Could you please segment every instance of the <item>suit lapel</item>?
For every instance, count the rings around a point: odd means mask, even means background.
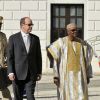
[[[30,52],[34,42],[34,39],[32,35],[30,34],[29,33],[30,37],[30,45],[28,54]]]

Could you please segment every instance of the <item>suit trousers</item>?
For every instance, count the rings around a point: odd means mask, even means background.
[[[23,100],[23,96],[25,90],[26,92],[27,100],[35,100],[34,94],[35,90],[36,82],[34,82],[30,79],[27,78],[26,80],[15,80],[12,82],[14,94],[14,100]]]

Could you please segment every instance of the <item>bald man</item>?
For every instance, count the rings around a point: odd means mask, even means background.
[[[47,49],[47,51],[50,56],[49,60],[50,59],[51,61],[51,55],[54,61],[53,65],[54,71],[54,83],[57,85],[58,89],[58,99],[61,100],[88,100],[88,96],[87,79],[87,70],[91,61],[92,57],[92,50],[91,48],[87,48],[87,45],[85,45],[84,41],[76,37],[77,33],[77,26],[73,23],[69,23],[66,28],[67,30],[68,36],[61,38],[60,38],[51,44]],[[90,55],[88,58],[87,55]]]
[[[27,100],[35,100],[34,94],[36,83],[37,80],[38,82],[41,78],[42,72],[42,60],[41,51],[40,40],[38,36],[34,35],[31,33],[33,24],[31,19],[28,17],[22,17],[20,21],[20,32],[19,32],[15,34],[10,36],[8,46],[7,58],[8,70],[8,74],[9,78],[12,82],[13,84],[14,96],[14,100],[23,100],[23,94],[24,90],[26,90]]]

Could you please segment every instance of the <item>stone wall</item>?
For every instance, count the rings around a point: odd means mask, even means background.
[[[100,34],[100,0],[0,0],[0,16],[3,16],[4,18],[4,23],[2,29],[2,31],[6,33],[7,38],[9,38],[10,35],[15,33],[19,31],[20,30],[20,26],[19,24],[20,18],[25,17],[23,16],[28,16],[32,19],[34,24],[32,33],[35,34],[40,37],[41,46],[43,59],[43,72],[50,72],[49,65],[49,60],[47,59],[46,50],[46,46],[50,44],[50,37],[51,25],[50,27],[51,19],[51,9],[50,7],[51,3],[60,4],[84,4],[84,38],[87,39],[88,39],[95,36]]]

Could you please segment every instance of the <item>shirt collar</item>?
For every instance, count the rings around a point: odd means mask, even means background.
[[[21,30],[22,37],[25,37],[30,35],[28,34],[27,34]]]

